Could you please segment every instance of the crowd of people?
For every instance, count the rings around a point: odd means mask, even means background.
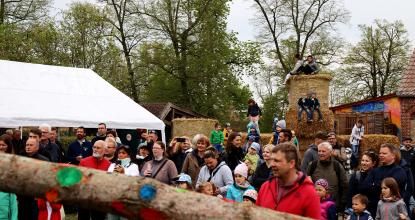
[[[278,119],[274,126],[274,135],[269,143],[262,143],[258,123],[261,113],[255,102],[250,101],[248,117],[252,120],[248,125],[246,135],[232,130],[230,124],[225,124],[224,129],[217,122],[208,138],[203,134],[196,134],[192,139],[186,136],[174,137],[167,145],[159,140],[156,132],[142,132],[137,148],[121,143],[115,131],[107,129],[104,123],[99,123],[97,134],[91,141],[86,140],[85,128],[81,127],[76,128],[76,139],[65,149],[57,139],[56,129],[46,124],[30,130],[27,140],[22,140],[20,131],[16,130],[0,136],[0,152],[20,155],[39,160],[64,163],[132,176],[139,176],[155,179],[163,183],[183,189],[221,198],[228,202],[242,202],[252,205],[312,218],[333,220],[342,217],[346,219],[412,219],[415,203],[413,196],[414,190],[415,151],[410,138],[404,138],[402,148],[386,143],[381,146],[379,151],[371,150],[359,153],[359,146],[364,134],[363,121],[358,121],[353,129],[350,141],[352,150],[339,144],[335,133],[316,132],[314,141],[300,158],[299,141],[292,130],[287,129],[284,121]],[[41,199],[0,192],[0,219],[62,219],[64,205],[51,203]],[[119,216],[92,210],[77,208],[78,219],[124,219]]]

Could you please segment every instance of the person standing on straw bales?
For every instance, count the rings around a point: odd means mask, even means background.
[[[363,122],[362,120],[358,120],[356,124],[355,124],[353,128],[350,136],[350,140],[349,140],[352,147],[353,157],[352,156],[352,161],[357,162],[359,158],[359,150],[360,142],[363,137],[364,133],[364,129]],[[352,163],[355,164],[357,163]]]
[[[254,123],[256,126],[258,133],[260,133],[259,129],[259,125],[258,122],[262,114],[261,110],[258,105],[253,99],[249,99],[248,102],[248,108],[247,117],[249,118],[250,122]]]

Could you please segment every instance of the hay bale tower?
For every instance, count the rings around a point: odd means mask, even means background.
[[[300,141],[300,151],[306,150],[308,145],[313,142],[313,135],[318,131],[329,131],[333,130],[334,120],[334,116],[329,107],[329,87],[332,77],[323,73],[324,74],[310,75],[300,75],[291,77],[287,83],[288,90],[289,108],[285,116],[287,128],[294,130]],[[302,121],[298,123],[298,118],[297,114],[298,110],[298,106],[297,102],[300,97],[305,97],[310,92],[315,92],[316,96],[320,103],[320,107],[323,117],[323,122],[318,122],[318,115],[315,111],[313,119],[315,120],[311,123],[306,122],[307,115],[304,111],[302,115]]]
[[[195,135],[198,134],[203,134],[209,137],[210,133],[214,128],[215,123],[219,121],[214,119],[198,118],[177,118],[172,121],[172,137],[179,136],[187,136],[191,138]]]

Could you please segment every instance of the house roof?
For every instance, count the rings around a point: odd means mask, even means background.
[[[401,97],[415,97],[415,49],[410,59],[409,65],[408,66],[399,84],[397,95]]]
[[[382,101],[392,98],[397,97],[397,94],[393,93],[391,94],[390,94],[373,98],[371,98],[355,102],[345,104],[337,106],[332,107],[329,109],[333,111],[333,112],[337,110],[351,107],[356,106],[357,106],[371,102]]]
[[[170,102],[167,102],[163,103],[141,103],[141,107],[142,106],[162,120],[164,120],[168,114],[171,110],[172,109],[178,110],[190,116],[203,118],[207,118],[207,116],[198,113],[184,108],[178,106]]]

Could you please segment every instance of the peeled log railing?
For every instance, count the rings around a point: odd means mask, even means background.
[[[132,219],[230,219],[250,219],[254,220],[273,219],[306,219],[306,218],[239,203],[229,203],[215,197],[178,189],[159,182],[153,179],[141,177],[130,177],[120,174],[111,174],[97,170],[63,164],[50,163],[9,154],[0,154],[0,191],[10,192],[22,195],[48,199],[48,201],[80,206],[84,208],[113,213]]]

